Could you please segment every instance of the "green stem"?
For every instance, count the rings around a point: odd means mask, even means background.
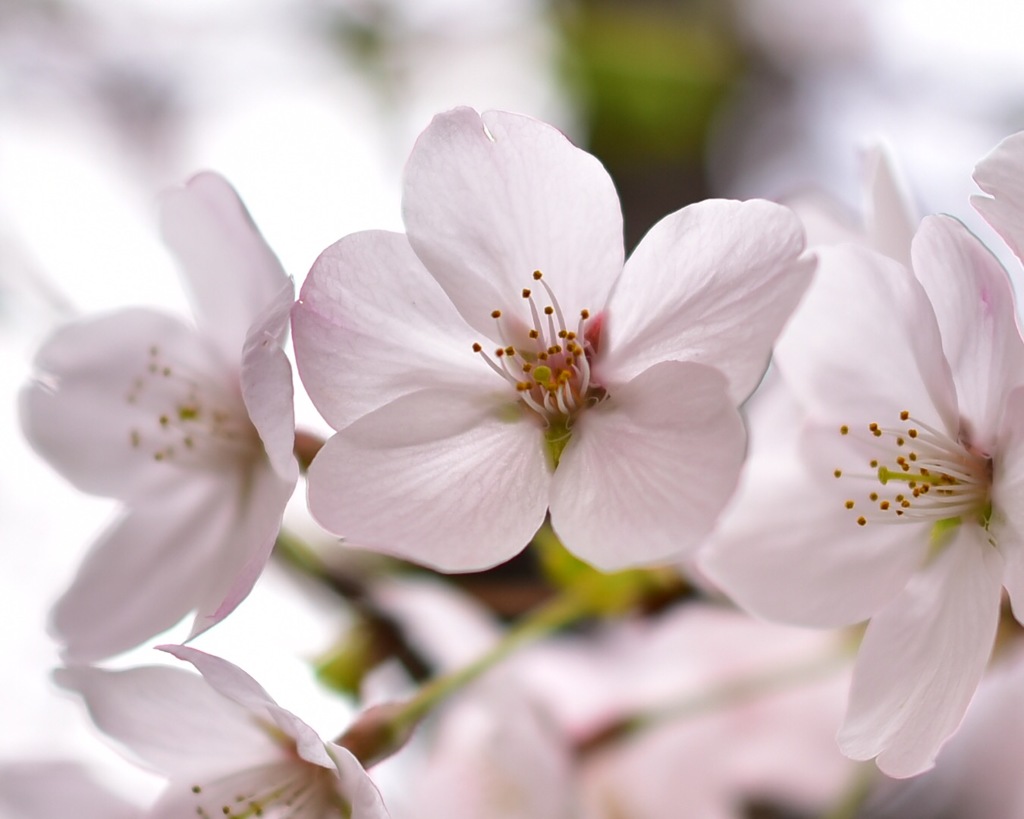
[[[478,659],[464,667],[426,683],[412,698],[404,702],[386,703],[373,707],[366,711],[335,741],[350,750],[366,769],[397,752],[408,740],[421,720],[444,700],[478,678],[524,644],[547,635],[593,612],[588,596],[574,593],[566,593],[539,607],[513,627],[497,645]]]
[[[400,713],[400,719],[412,723],[416,723],[442,701],[479,677],[524,644],[548,635],[591,613],[592,608],[586,599],[576,594],[565,594],[555,598],[530,613],[507,633],[502,641],[475,661],[464,667],[435,679],[422,687],[416,695],[404,704]]]

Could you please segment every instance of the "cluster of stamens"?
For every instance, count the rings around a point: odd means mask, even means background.
[[[348,816],[347,805],[343,805],[332,791],[326,769],[322,773],[300,762],[285,765],[291,770],[281,771],[285,766],[272,764],[267,766],[267,781],[271,782],[262,793],[237,793],[230,802],[209,810],[203,804],[206,800],[203,787],[196,785],[190,788],[196,799],[195,815],[202,819],[254,819],[272,816],[307,816],[307,810],[313,808],[316,815],[320,816],[325,807],[336,810],[339,817]],[[251,781],[252,771],[246,771],[238,777]],[[281,781],[281,773],[285,773],[285,779]],[[222,780],[219,785],[229,784]]]
[[[984,523],[987,513],[991,475],[991,460],[972,450],[970,446],[912,417],[907,410],[899,413],[899,423],[890,427],[873,422],[861,427],[840,426],[839,433],[843,436],[854,436],[873,445],[877,455],[866,464],[871,471],[835,469],[833,474],[836,479],[855,479],[868,484],[870,490],[862,497],[849,497],[843,503],[862,527],[869,522],[928,521],[935,523],[975,516]]]
[[[129,429],[129,442],[132,448],[149,452],[155,461],[172,461],[179,464],[210,466],[212,461],[217,463],[251,454],[258,439],[239,396],[228,395],[223,387],[204,374],[188,372],[163,358],[159,347],[151,346],[143,374],[134,379],[124,399],[130,404],[143,406],[154,413],[153,422]]]
[[[569,329],[558,301],[540,271],[534,271],[532,279],[544,288],[550,303],[541,310],[536,303],[532,289],[522,289],[522,298],[528,302],[532,323],[523,341],[515,341],[501,311],[496,309],[490,314],[497,324],[499,337],[504,346],[495,348],[493,359],[478,342],[473,345],[473,350],[480,355],[490,368],[515,388],[520,399],[547,422],[571,419],[579,409],[600,399],[603,392],[592,383],[589,357],[591,350],[586,335],[586,325],[592,314],[586,309],[581,310],[575,329]]]

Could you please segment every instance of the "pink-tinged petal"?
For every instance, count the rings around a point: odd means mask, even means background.
[[[21,392],[19,409],[22,429],[33,447],[76,487],[90,493],[126,499],[150,494],[182,473],[172,463],[155,459],[155,452],[174,436],[161,422],[161,417],[186,397],[181,384],[182,373],[208,373],[211,350],[187,325],[172,317],[147,309],[132,309],[72,323],[57,330],[40,348],[35,359],[35,378]]]
[[[723,374],[712,368],[688,362],[666,362],[653,366],[626,384],[610,389],[608,399],[580,414],[554,476],[551,499],[551,523],[568,549],[599,568],[610,570],[660,561],[691,551],[710,530],[736,485],[746,446],[746,435]]]
[[[268,562],[279,532],[285,508],[294,491],[295,479],[282,479],[268,464],[251,470],[247,480],[239,485],[237,503],[238,515],[234,525],[215,552],[211,554],[201,582],[196,589],[195,604],[196,614],[188,640],[193,638],[228,616],[248,595]]]
[[[261,316],[254,322],[246,336],[242,352],[240,381],[243,399],[250,419],[259,435],[271,464],[282,479],[296,481],[298,476],[298,468],[293,454],[295,429],[294,414],[294,393],[290,363],[283,349],[293,300],[293,285],[289,282],[280,291]]]
[[[1024,388],[1018,388],[1008,396],[999,436],[997,457],[993,461],[992,493],[991,497],[993,510],[991,527],[1005,562],[1004,584],[1009,595],[1015,617],[1024,624]]]
[[[975,208],[999,234],[1020,260],[1024,261],[1024,186],[1024,132],[1020,132],[1006,138],[978,163],[975,169],[974,178],[979,187],[990,196],[974,196],[971,200]]]
[[[663,219],[653,227],[631,256],[609,302],[602,332],[598,372],[608,380],[625,381],[662,360],[687,360],[714,366],[727,375],[733,400],[738,403],[749,395],[764,373],[775,338],[807,287],[813,268],[813,260],[801,256],[804,246],[803,230],[796,216],[783,206],[761,201],[743,202],[708,200],[685,208]]]
[[[161,198],[161,229],[164,240],[179,262],[198,324],[216,342],[225,362],[237,361],[247,330],[288,281],[280,263],[259,232],[237,194],[227,181],[215,173],[205,172],[195,176],[184,187],[166,191]]]
[[[555,128],[525,116],[493,111],[481,115],[469,108],[459,108],[437,116],[419,138],[406,166],[403,211],[411,245],[471,326],[501,344],[491,312],[498,308],[529,323],[530,313],[520,294],[523,288],[534,288],[541,299],[547,298],[531,278],[534,270],[541,270],[570,322],[585,308],[596,314],[603,307],[624,258],[621,210],[611,179],[596,158],[574,146]]]
[[[542,429],[516,406],[479,392],[433,389],[406,395],[366,416],[331,438],[313,461],[308,474],[308,497],[311,513],[327,529],[343,536],[356,545],[403,557],[446,571],[467,571],[487,568],[513,556],[525,546],[544,520],[550,482]]]
[[[8,819],[53,819],[57,817],[73,816],[77,819],[141,819],[144,814],[142,807],[128,802],[98,783],[81,765],[72,762],[48,761],[7,763],[0,766],[0,814]]]
[[[313,265],[291,315],[297,368],[308,394],[322,416],[334,429],[341,429],[358,418],[400,396],[438,385],[484,383],[493,376],[471,347],[480,336],[469,327],[411,249],[404,235],[374,230],[350,235],[325,250]]]
[[[918,219],[891,156],[883,146],[877,145],[865,152],[864,160],[866,181],[865,224],[868,243],[871,247],[905,266],[910,267],[911,247]]]
[[[278,705],[268,693],[247,673],[228,661],[187,646],[164,645],[157,648],[185,661],[191,663],[218,694],[244,708],[259,720],[274,722],[280,730],[295,742],[298,755],[303,759],[321,767],[333,768],[333,762],[316,732],[298,717]]]
[[[836,423],[874,422],[887,426],[898,420],[899,413],[905,410],[914,418],[956,436],[959,427],[954,384],[942,348],[938,325],[925,291],[907,268],[880,254],[864,248],[849,245],[819,248],[818,273],[776,347],[775,361],[794,391],[813,416]]]
[[[54,678],[58,685],[81,694],[97,727],[111,738],[131,757],[157,772],[170,777],[189,776],[201,773],[214,776],[239,768],[265,764],[283,756],[282,750],[268,732],[251,718],[250,712],[219,694],[200,677],[182,669],[166,667],[146,667],[117,671],[82,666],[55,670]]]
[[[276,706],[276,702],[250,675],[235,665],[221,658],[188,646],[178,645],[160,645],[158,649],[193,665],[209,686],[221,696],[235,703],[253,715],[264,717],[269,706]]]
[[[913,244],[914,271],[929,297],[941,331],[943,349],[957,389],[963,436],[972,446],[983,452],[992,453],[1005,396],[1024,381],[1024,346],[1017,323],[1013,293],[1009,277],[992,253],[957,220],[946,216],[930,216],[923,221]]]
[[[91,547],[71,586],[56,605],[52,615],[52,627],[64,647],[65,660],[77,663],[90,662],[119,653],[174,625],[196,605],[208,582],[207,574],[238,521],[237,499],[232,494],[234,487],[217,479],[196,474],[147,502],[132,507]]]
[[[916,775],[931,767],[941,746],[957,728],[982,675],[993,646],[1000,607],[1003,560],[982,528],[967,522],[951,532],[933,561],[913,578],[905,591],[871,620],[858,655],[845,723],[839,734],[840,748],[851,758],[865,760],[877,756],[878,767],[889,776],[900,778]]]
[[[356,758],[346,749],[334,743],[327,743],[327,750],[336,765],[339,777],[336,783],[336,790],[339,798],[346,801],[351,806],[351,819],[388,819],[389,815],[379,791]]]
[[[928,547],[928,524],[856,524],[858,511],[845,508],[845,488],[827,471],[816,468],[819,463],[835,463],[839,447],[853,442],[796,418],[785,423],[798,425],[802,451],[815,453],[812,462],[777,451],[766,435],[754,434],[754,448],[744,468],[739,489],[701,556],[701,567],[711,580],[747,611],[766,619],[814,627],[836,627],[864,621],[898,595],[925,557]]]

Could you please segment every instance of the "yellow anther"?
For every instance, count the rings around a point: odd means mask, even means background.
[[[502,314],[500,310],[496,309],[491,312],[491,317],[495,319],[496,319],[500,318]]]

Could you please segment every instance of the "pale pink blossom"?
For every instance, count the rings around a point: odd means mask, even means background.
[[[688,603],[652,616],[602,626],[585,633],[559,636],[520,651],[444,706],[421,728],[408,751],[417,764],[406,776],[391,808],[395,816],[585,819],[676,819],[681,815],[713,819],[740,819],[754,800],[816,816],[847,790],[856,769],[834,746],[834,728],[841,716],[850,677],[839,636],[759,622],[724,606]],[[429,659],[443,658],[437,629],[487,645],[494,620],[448,590],[446,603],[437,587],[400,582],[375,595]],[[645,729],[614,735],[606,731],[626,719],[655,715]]]
[[[195,314],[195,325],[150,309],[129,309],[79,320],[57,330],[42,346],[35,359],[35,379],[21,392],[21,425],[34,448],[80,490],[119,499],[124,504],[118,519],[94,544],[72,584],[54,609],[52,624],[70,662],[89,661],[121,652],[172,626],[190,611],[195,611],[192,636],[221,620],[247,595],[269,555],[298,473],[292,453],[294,431],[290,366],[282,348],[294,288],[230,185],[220,177],[206,172],[163,197],[161,209],[163,237],[179,261]]]
[[[326,250],[313,266],[293,313],[297,366],[311,399],[336,433],[309,469],[309,506],[320,523],[354,543],[448,570],[475,570],[502,562],[523,548],[549,514],[567,548],[600,568],[615,568],[663,560],[691,549],[707,533],[735,485],[746,442],[736,406],[754,389],[764,370],[772,341],[802,292],[811,271],[798,221],[783,207],[765,202],[709,201],[683,208],[655,225],[625,264],[619,201],[604,167],[550,126],[522,116],[460,109],[437,116],[417,142],[406,168],[403,208],[407,235],[372,231],[348,236]]]
[[[352,753],[335,743],[321,739],[311,727],[281,706],[249,675],[223,659],[183,646],[162,646],[163,650],[195,666],[201,677],[178,668],[156,666],[114,671],[91,667],[73,667],[55,671],[57,684],[82,694],[94,723],[134,761],[167,777],[170,782],[148,815],[153,819],[180,819],[184,817],[243,819],[250,817],[306,819],[385,819],[388,815],[377,789]]]
[[[876,757],[880,769],[895,777],[910,776],[930,768],[941,745],[954,733],[985,669],[994,640],[1004,584],[1019,616],[1022,604],[1024,465],[1024,353],[1009,278],[994,256],[959,221],[934,215],[922,221],[911,246],[912,270],[866,248],[849,245],[821,249],[818,276],[775,350],[779,373],[799,408],[789,419],[800,427],[793,439],[802,459],[796,468],[788,462],[773,475],[763,459],[758,486],[748,486],[702,561],[707,572],[739,603],[759,616],[815,626],[835,626],[870,619],[859,653],[847,715],[838,740],[845,753],[858,760]],[[979,206],[1014,246],[1007,215],[1018,210],[1024,172],[1024,142],[1005,143],[978,166],[978,180],[993,197]]]

